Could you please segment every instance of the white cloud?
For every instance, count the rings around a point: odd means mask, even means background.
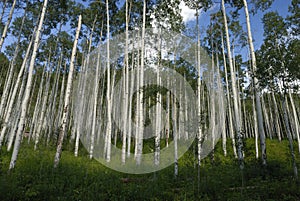
[[[190,9],[182,0],[179,6],[179,7],[181,10],[181,14],[183,18],[184,23],[188,23],[187,22],[195,20],[195,12],[196,14],[195,10],[191,9]]]
[[[181,14],[183,18],[183,22],[186,23],[187,23],[196,19],[196,15],[195,17],[196,11],[194,10],[189,8],[184,2],[185,1],[181,1],[180,5],[179,6],[180,10],[181,8]],[[206,13],[208,13],[208,14],[216,12],[219,8],[219,5],[217,4],[213,4],[213,6],[209,9],[208,10]],[[201,16],[205,13],[200,11],[200,19],[201,17]]]

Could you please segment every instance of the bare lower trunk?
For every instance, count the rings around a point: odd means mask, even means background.
[[[298,144],[298,150],[300,154],[300,140],[299,133],[300,135],[299,124],[298,116],[296,110],[296,109],[292,95],[289,89],[289,97],[291,104],[293,113],[295,128],[295,134],[297,138]]]

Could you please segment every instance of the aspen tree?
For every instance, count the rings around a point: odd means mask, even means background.
[[[231,84],[233,96],[233,105],[235,121],[235,127],[238,139],[239,139],[238,142],[239,147],[238,150],[238,157],[241,162],[243,162],[243,156],[241,148],[241,134],[242,136],[241,129],[241,124],[239,110],[239,102],[238,104],[239,99],[237,90],[236,81],[236,75],[233,68],[233,64],[231,50],[229,36],[228,26],[226,12],[224,2],[224,0],[221,1],[225,30],[226,38],[227,50],[229,63],[231,78]]]
[[[64,107],[63,116],[61,120],[61,126],[59,135],[58,139],[57,148],[54,160],[54,166],[55,168],[58,166],[60,159],[62,150],[63,140],[66,132],[67,122],[67,116],[70,109],[69,106],[71,93],[71,89],[73,80],[73,74],[74,70],[75,60],[76,53],[78,40],[81,27],[81,19],[82,19],[81,15],[79,15],[78,20],[78,26],[76,32],[71,58],[69,70],[67,83],[65,95]]]
[[[20,120],[18,124],[18,128],[15,141],[14,148],[11,160],[9,169],[13,169],[15,165],[17,158],[21,142],[22,135],[25,124],[25,121],[28,105],[31,89],[32,82],[32,78],[35,62],[35,61],[37,54],[40,37],[41,32],[44,19],[46,11],[48,0],[44,0],[43,6],[37,31],[35,37],[34,45],[32,55],[30,62],[28,75],[26,87],[24,94],[24,97],[22,102]]]
[[[265,133],[263,123],[263,116],[262,112],[260,96],[258,79],[257,79],[255,74],[257,68],[256,64],[256,60],[253,43],[252,36],[251,28],[247,2],[246,0],[243,0],[246,18],[247,27],[248,33],[248,37],[250,50],[252,65],[254,76],[253,80],[254,78],[255,101],[256,105],[255,109],[257,110],[258,128],[260,139],[261,155],[262,159],[262,163],[265,167],[267,164],[267,155],[266,150]]]

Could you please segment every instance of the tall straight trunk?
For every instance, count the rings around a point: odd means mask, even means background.
[[[0,138],[0,147],[1,147],[4,137],[6,131],[8,127],[9,119],[11,118],[13,107],[17,93],[20,83],[22,80],[22,75],[23,77],[25,67],[28,59],[33,42],[34,37],[32,37],[26,51],[18,76],[15,83],[11,97],[9,101],[6,113],[4,117],[4,123],[1,131]]]
[[[200,170],[201,160],[201,142],[202,138],[201,115],[201,69],[200,44],[200,40],[199,21],[199,9],[197,9],[196,12],[196,20],[197,38],[197,49],[196,53],[197,73],[198,71],[197,78],[197,116],[198,120],[197,135],[197,154],[198,170]]]
[[[230,136],[232,140],[233,153],[234,153],[235,158],[237,158],[236,146],[234,132],[233,120],[232,113],[231,98],[230,94],[228,76],[227,65],[226,60],[224,46],[223,35],[223,33],[221,37],[222,47],[222,51],[224,67],[225,79],[226,84],[227,98],[228,110],[228,114],[229,132]]]
[[[169,147],[169,142],[170,126],[170,91],[167,91],[167,95],[166,100],[167,98],[166,111],[166,126],[165,130],[166,140],[166,147]],[[169,75],[167,75],[167,80],[168,86],[169,88]]]
[[[93,156],[94,147],[96,128],[97,108],[97,104],[99,85],[99,76],[100,58],[100,47],[97,56],[96,74],[95,80],[94,97],[93,110],[92,127],[91,135],[90,152],[90,158],[94,157]],[[89,54],[90,52],[92,40],[92,36],[94,29],[94,25],[96,21],[97,17],[95,17],[95,18],[92,29],[90,37],[89,48]],[[101,30],[100,38],[102,38],[102,32]]]
[[[258,143],[258,133],[257,118],[257,113],[255,107],[255,97],[253,93],[252,98],[252,102],[253,118],[254,129],[255,141],[255,148],[256,158],[260,157],[259,156]],[[253,83],[252,84],[253,86]]]
[[[144,123],[143,104],[144,92],[142,86],[143,88],[144,80],[144,66],[145,42],[145,36],[146,16],[146,0],[144,0],[143,3],[143,20],[142,33],[141,56],[140,75],[140,80],[139,87],[140,85],[139,92],[139,121],[138,125],[139,127],[137,135],[138,135],[137,150],[137,154],[136,163],[139,165],[141,162],[142,153],[143,145],[143,141]]]
[[[265,120],[266,130],[266,136],[270,138],[271,140],[273,136],[272,135],[270,124],[269,117],[269,115],[268,115],[265,103],[264,97],[262,95],[261,100],[262,108],[263,116]]]
[[[270,125],[270,131],[272,135],[273,136],[275,137],[274,133],[275,135],[274,123],[273,125],[274,120],[272,111],[271,106],[270,95],[268,92],[266,95],[268,107],[266,108],[267,114],[268,112],[270,119],[269,117],[270,121],[269,123]]]
[[[177,144],[178,137],[177,120],[177,108],[175,96],[173,96],[173,102],[172,100],[173,106],[172,115],[173,131],[174,148],[174,173],[175,179],[178,175],[178,142]]]
[[[275,122],[274,122],[278,138],[279,141],[281,141],[282,137],[282,129],[280,128],[280,124],[279,109],[277,103],[276,98],[273,91],[272,93],[271,91],[271,94],[274,106],[274,114]]]
[[[0,51],[1,51],[5,38],[6,38],[8,29],[11,22],[12,17],[15,7],[17,0],[14,0],[11,8],[10,11],[9,15],[4,28],[2,34],[0,41]]]
[[[219,97],[218,100],[218,104],[219,104],[221,109],[220,112],[220,122],[222,126],[222,145],[224,156],[227,156],[227,152],[226,143],[227,139],[226,138],[226,124],[225,120],[226,112],[225,113],[226,109],[224,107],[224,101],[223,99]],[[217,65],[216,71],[217,71],[218,86],[218,90],[223,90],[223,87],[221,83],[220,70],[219,59],[218,55],[216,55]]]
[[[288,137],[289,144],[292,160],[293,166],[294,176],[297,181],[298,178],[298,172],[296,163],[295,159],[295,155],[293,145],[293,141],[290,127],[288,118],[287,109],[287,97],[285,92],[283,99],[282,104],[284,120],[285,125],[287,133],[287,137]]]
[[[211,147],[214,147],[215,145],[215,140],[214,142],[215,134],[215,120],[216,116],[215,109],[215,95],[214,91],[210,90],[208,90],[208,98],[210,106],[208,114],[209,123],[212,125],[210,125],[211,131]],[[215,76],[215,69],[214,56],[214,52],[212,52],[211,65],[212,70],[209,75],[209,81],[210,85],[209,88],[213,88]],[[211,155],[211,160],[214,161],[214,150],[213,148],[210,157]],[[213,50],[214,48],[214,46],[212,38],[211,40],[211,46]]]
[[[299,131],[300,133],[299,126],[299,122],[297,113],[294,101],[290,90],[289,91],[289,98],[291,103],[294,120],[295,126],[295,134],[297,138],[298,144],[298,150],[300,154],[300,140],[299,133],[300,135]]]
[[[156,109],[155,128],[155,148],[154,161],[155,165],[159,165],[160,161],[160,147],[161,129],[161,113],[162,109],[161,107],[162,101],[162,97],[160,92],[157,92],[156,97]],[[160,34],[161,34],[161,28],[159,28],[158,43],[158,51],[159,57],[158,55],[157,72],[156,76],[157,74],[156,80],[157,86],[160,86],[161,82],[160,71],[161,64],[162,42]]]
[[[55,140],[57,139],[58,135],[59,123],[60,123],[63,110],[63,99],[65,92],[64,94],[65,90],[65,85],[66,65],[66,61],[64,64],[63,78],[62,81],[60,88],[60,94],[59,98],[60,97],[58,106],[57,113],[54,124],[55,134]]]
[[[107,120],[106,131],[105,144],[105,148],[104,152],[106,156],[106,161],[108,162],[110,161],[111,149],[111,141],[112,127],[111,112],[112,114],[111,91],[111,80],[110,76],[111,72],[110,65],[110,29],[109,10],[109,4],[108,0],[106,0],[106,5],[107,25],[107,59],[106,57],[107,63],[107,69],[106,67],[107,73],[107,91],[106,95],[107,105]]]
[[[160,136],[161,130],[161,94],[158,92],[156,95],[156,112],[155,129],[155,154],[154,161],[155,165],[159,165],[160,161],[160,142],[161,134]],[[157,72],[157,85],[160,86],[160,82],[161,82],[159,74],[159,69]]]
[[[133,124],[129,123],[128,128],[127,146],[127,157],[130,157],[131,143],[131,137],[132,131],[133,129],[131,125]],[[129,97],[132,97],[134,88],[135,76],[132,72],[131,76],[131,80],[130,87]],[[129,100],[129,104],[128,121],[131,122],[132,120],[132,105],[133,107],[132,99]],[[134,58],[133,60],[134,54],[132,54],[132,61],[131,68],[133,71],[134,63]]]
[[[51,99],[50,101],[51,105],[49,107],[49,115],[47,120],[49,124],[49,126],[47,134],[46,144],[48,145],[50,141],[50,138],[52,135],[53,128],[55,120],[55,117],[57,106],[56,107],[58,89],[60,78],[60,69],[62,62],[63,56],[62,52],[56,70],[55,80],[54,83],[55,83],[52,89],[51,95]]]
[[[126,153],[126,138],[128,134],[128,125],[130,121],[130,118],[128,122],[128,105],[129,85],[129,72],[128,53],[128,30],[129,24],[128,26],[129,21],[128,6],[128,0],[125,0],[125,16],[126,14],[125,19],[126,20],[125,25],[126,26],[125,29],[126,29],[125,34],[125,78],[124,76],[125,82],[125,89],[124,93],[125,99],[123,109],[123,127],[122,150],[122,154],[121,159],[122,157],[122,163],[125,163]]]
[[[136,98],[136,113],[135,117],[136,122],[135,133],[135,144],[134,157],[136,160],[137,154],[137,147],[139,135],[138,136],[139,130],[139,114],[140,100],[140,95],[139,91],[140,85],[140,59],[137,59],[136,76],[137,81],[136,90],[137,91]],[[138,30],[138,46],[140,46],[140,33]],[[140,58],[140,50],[138,49],[137,57]]]
[[[244,130],[243,125],[242,111],[241,100],[240,95],[241,91],[239,75],[239,70],[236,66],[235,53],[234,55],[235,51],[235,46],[234,41],[235,43],[234,38],[231,45],[232,46],[232,50],[231,48],[232,54],[233,71],[233,72],[237,73],[236,74],[237,94],[238,101],[236,102],[238,102],[239,114],[239,118],[240,122],[241,132]]]
[[[77,115],[76,113],[77,119],[76,117],[75,122],[76,130],[75,128],[76,133],[75,138],[75,149],[74,154],[76,158],[78,156],[79,144],[80,137],[81,133],[83,130],[81,127],[81,122],[83,121],[82,116],[83,118],[84,109],[87,104],[83,105],[85,104],[80,104],[80,105],[78,108]],[[87,62],[85,61],[83,66],[82,67],[79,77],[79,82],[80,84],[78,86],[79,93],[78,94],[77,101],[81,101],[81,103],[85,100],[85,95],[86,89],[85,91],[86,86],[87,76],[87,69],[86,71],[87,66]],[[89,57],[89,55],[88,54],[87,61]]]
[[[41,107],[41,102],[42,94],[44,90],[43,85],[45,76],[44,75],[46,71],[45,72],[46,66],[47,65],[44,65],[42,73],[42,79],[41,77],[39,88],[37,97],[34,109],[34,111],[30,127],[30,131],[28,139],[28,143],[30,142],[32,135],[34,139],[35,137],[36,130],[37,124],[36,126],[38,120],[37,119],[40,113]]]
[[[226,37],[227,49],[229,64],[230,68],[231,80],[231,84],[233,96],[233,101],[235,121],[235,127],[237,135],[238,143],[238,156],[239,160],[243,163],[242,145],[241,138],[242,138],[240,118],[239,111],[239,101],[238,90],[236,84],[236,73],[234,72],[230,46],[229,34],[227,20],[226,12],[224,2],[224,0],[222,0],[222,9],[224,21]]]
[[[20,119],[20,109],[22,102],[25,86],[26,81],[27,77],[27,74],[24,74],[18,96],[17,101],[14,108],[14,112],[11,119],[12,119],[12,123],[11,124],[12,126],[8,135],[7,144],[7,151],[10,151],[12,147],[14,139],[16,134],[18,123]]]
[[[249,44],[251,56],[252,66],[254,75],[254,79],[255,99],[256,105],[258,124],[258,128],[260,139],[261,155],[262,159],[262,163],[265,167],[267,164],[267,158],[266,147],[265,134],[263,122],[263,116],[262,112],[260,96],[259,85],[258,80],[255,75],[257,69],[255,53],[252,37],[248,8],[247,1],[243,0],[246,18],[247,27]]]
[[[48,59],[44,69],[43,74],[46,73],[46,77],[47,77],[45,86],[45,90],[43,92],[42,104],[38,103],[38,100],[36,105],[41,105],[39,117],[37,120],[37,126],[35,127],[34,134],[35,142],[34,149],[36,150],[38,142],[39,142],[40,134],[42,129],[46,111],[47,107],[48,96],[49,92],[51,75],[50,74],[47,70],[47,72],[44,72],[49,68],[49,64],[51,60],[51,50],[50,48]],[[42,86],[43,85],[41,85],[40,90]]]
[[[39,42],[43,24],[44,18],[46,11],[48,0],[44,0],[44,2],[38,27],[37,32],[35,38],[34,46],[30,63],[27,81],[26,88],[24,93],[24,97],[22,103],[20,120],[18,124],[18,128],[15,141],[14,148],[11,160],[9,169],[13,169],[15,165],[17,158],[22,137],[23,130],[25,125],[25,121],[28,105],[31,89],[32,81],[32,77],[34,69],[35,59],[36,59]]]
[[[37,147],[37,143],[38,144],[40,139],[40,135],[42,131],[42,127],[44,119],[47,106],[48,97],[50,84],[50,78],[51,76],[48,71],[47,73],[47,77],[46,88],[43,94],[43,98],[41,110],[40,116],[38,120],[37,131],[36,129],[35,138],[35,143],[34,148],[36,151]]]
[[[58,166],[61,155],[62,149],[63,140],[66,132],[67,122],[67,118],[69,110],[69,106],[71,93],[71,90],[73,79],[74,66],[76,53],[78,40],[81,27],[81,20],[82,18],[80,14],[78,20],[78,25],[72,51],[71,59],[70,64],[68,77],[66,89],[64,105],[64,109],[63,116],[61,122],[61,127],[58,139],[57,148],[54,160],[54,166],[55,168]]]

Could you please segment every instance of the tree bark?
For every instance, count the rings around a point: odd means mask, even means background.
[[[4,28],[2,34],[0,41],[0,51],[1,51],[5,38],[6,38],[8,29],[11,22],[12,16],[15,8],[16,2],[18,0],[14,0],[11,8],[10,11],[9,15]]]
[[[61,126],[59,135],[58,139],[57,148],[54,160],[54,167],[55,169],[58,165],[60,160],[62,150],[63,140],[66,132],[67,122],[67,116],[69,111],[69,107],[71,92],[71,90],[73,79],[74,66],[76,53],[78,40],[81,27],[81,20],[82,18],[80,14],[78,20],[78,25],[72,51],[71,59],[70,64],[68,78],[67,83],[65,96],[64,107],[63,116],[61,122]]]
[[[20,120],[18,124],[18,128],[15,141],[14,148],[11,160],[9,169],[13,169],[15,165],[17,158],[22,137],[23,130],[25,126],[25,121],[28,105],[31,89],[32,82],[32,78],[34,67],[35,61],[37,54],[40,37],[41,31],[42,31],[42,27],[47,6],[48,0],[44,0],[44,2],[38,27],[37,33],[36,33],[33,51],[30,63],[27,81],[24,97],[22,103]]]
[[[247,1],[243,0],[246,18],[247,27],[249,44],[251,56],[252,65],[254,76],[254,81],[255,97],[257,114],[258,124],[258,129],[260,138],[261,154],[262,159],[262,163],[265,167],[267,164],[267,155],[266,150],[265,133],[263,123],[263,118],[261,104],[260,96],[258,79],[257,79],[255,74],[257,69],[256,62],[255,52],[253,44],[249,15]]]

